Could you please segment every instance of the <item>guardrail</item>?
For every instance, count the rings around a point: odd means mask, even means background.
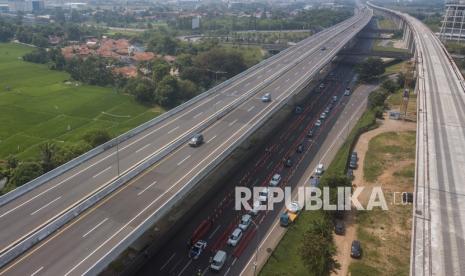
[[[165,204],[156,210],[138,226],[135,228],[113,248],[95,263],[94,266],[87,270],[84,274],[96,275],[105,269],[109,263],[115,259],[127,248],[133,243],[154,224],[158,220],[168,213],[169,210],[174,207],[174,205],[187,195],[196,184],[204,178],[238,147],[250,137],[250,135],[260,128],[273,114],[272,112],[268,112],[259,122],[255,124],[244,133],[229,147],[208,164],[208,168],[201,171],[185,184],[183,188],[169,199]],[[312,80],[312,76],[321,70],[325,66],[330,63],[333,56],[329,54],[326,58],[314,71],[310,73],[305,81],[296,87],[273,108],[273,110],[279,110],[286,104],[288,99],[289,99],[308,85]],[[342,42],[340,47],[338,47],[336,53],[353,37],[350,37]],[[356,33],[357,33],[363,28],[359,28]],[[365,26],[370,21],[366,21]]]
[[[0,267],[9,262],[39,242],[83,212],[124,184],[163,158],[173,150],[187,142],[190,136],[186,135],[178,139],[169,147],[141,162],[132,170],[115,180],[87,198],[77,203],[73,206],[56,216],[51,223],[48,224],[9,249],[0,256]],[[315,52],[309,52],[299,59],[288,65],[284,68],[257,87],[251,90],[243,97],[233,104],[225,107],[215,116],[212,116],[207,122],[196,128],[194,132],[200,132],[210,126],[233,109],[252,97],[259,91],[287,72],[288,69],[293,67]],[[146,129],[154,124],[153,119],[135,129],[141,129],[140,132]],[[118,137],[102,145],[101,148],[109,147],[109,144],[117,142]],[[327,41],[321,41],[315,48],[318,48]],[[277,58],[276,56],[272,58],[267,59],[268,63]],[[240,77],[239,75],[230,80],[230,82]],[[223,87],[219,85],[214,89],[219,89]],[[281,53],[284,53],[292,49],[287,49]],[[214,94],[217,90],[210,92]],[[122,135],[129,135],[127,133]],[[246,72],[240,73],[245,74]]]

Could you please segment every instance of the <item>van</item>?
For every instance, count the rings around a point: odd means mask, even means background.
[[[227,254],[225,251],[220,250],[218,251],[217,251],[212,260],[212,262],[210,266],[211,269],[215,271],[220,271],[226,262]]]

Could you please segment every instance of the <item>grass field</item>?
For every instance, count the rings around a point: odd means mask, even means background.
[[[110,88],[84,85],[67,82],[70,78],[67,73],[49,70],[46,65],[39,65],[22,61],[21,57],[32,49],[22,45],[1,43],[0,48],[0,111],[0,160],[12,154],[23,160],[36,158],[39,145],[47,141],[53,141],[59,143],[72,144],[80,140],[82,135],[92,129],[107,129],[113,136],[122,133],[160,114],[162,110],[155,108],[149,108],[135,102],[131,96],[117,93]]]

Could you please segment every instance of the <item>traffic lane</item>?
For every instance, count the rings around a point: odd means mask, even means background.
[[[262,186],[263,185],[267,185],[268,178],[275,172],[275,168],[270,174],[270,171],[264,170],[256,172],[253,176],[256,179],[262,179],[256,185]],[[216,228],[213,231],[213,237],[218,236],[223,230],[223,228],[227,227],[233,219],[229,216],[222,216],[218,222],[220,229]],[[168,259],[172,257],[172,254],[164,258],[155,258],[156,261],[158,259],[158,267],[164,268],[165,272],[169,269],[171,272],[176,271],[176,267],[171,267],[173,264],[167,265]],[[288,135],[283,136],[278,134],[274,140],[282,141],[284,138],[285,144],[294,143],[296,136],[295,138],[296,131],[291,131],[293,135],[289,135],[292,137],[288,137]],[[305,114],[307,121],[307,125],[310,117],[310,125],[312,125],[314,121],[320,113],[321,110],[313,110],[313,107],[310,114]],[[325,106],[326,101],[328,100],[331,95],[327,95],[326,93],[317,94],[318,97],[322,96],[326,97],[323,102],[318,98],[317,101],[311,100],[312,105],[321,106]],[[185,243],[181,242],[179,246],[178,245],[179,250],[174,253],[177,257],[175,258],[186,258],[181,252],[185,251]],[[196,260],[192,265],[186,272],[187,273],[193,269],[194,269],[193,273],[200,267],[205,267],[201,264],[203,260]],[[273,159],[267,161],[271,164],[281,165],[281,161],[282,155],[278,154],[279,155],[275,155]],[[207,213],[205,216],[208,214],[208,210],[214,210],[215,205],[203,208],[204,211],[198,213]],[[185,235],[185,237],[180,239],[175,239],[175,241],[171,241],[168,247],[171,248],[171,244],[179,240],[186,240],[189,238]],[[288,170],[284,168],[281,172],[283,175],[285,177]],[[326,88],[331,90],[332,86],[331,82]],[[241,216],[235,215],[235,221]],[[194,229],[195,224],[193,224],[189,229]],[[185,267],[181,265],[177,267],[180,269]],[[199,224],[202,218],[198,218],[198,222]],[[211,235],[207,238],[210,240],[212,236]],[[291,152],[295,149],[291,148]],[[209,246],[213,246],[211,242]],[[167,248],[166,252],[170,252]],[[208,261],[207,259],[206,265],[208,265]],[[186,259],[183,261],[188,262]],[[157,264],[153,267],[156,268]],[[211,247],[209,250],[213,250]],[[339,85],[340,90],[341,85]],[[205,264],[205,259],[203,263]],[[255,160],[252,162],[256,162]],[[302,126],[303,124],[299,125]]]
[[[135,164],[140,161],[139,152],[140,149],[158,148],[173,137],[177,137],[181,129],[182,128],[178,125],[164,132],[168,137],[163,137],[158,139],[158,144],[153,143],[148,143],[144,145],[138,145],[141,143],[145,143],[150,137],[145,136],[146,139],[140,140],[136,139],[137,144],[130,140],[121,144],[120,154],[121,158],[119,166],[120,166],[120,171],[126,171]],[[29,208],[23,210],[19,215],[23,216],[27,213],[31,213],[45,205],[51,200],[54,200],[60,197],[61,206],[55,206],[54,210],[65,210],[69,205],[62,198],[63,190],[66,190],[67,194],[76,193],[79,199],[89,195],[82,192],[87,189],[85,184],[89,184],[93,190],[96,184],[92,181],[84,181],[80,179],[75,179],[75,181],[81,183],[78,185],[74,185],[71,192],[68,187],[60,186],[64,189],[59,190],[55,189],[53,193],[48,192],[47,196],[43,196],[42,200],[34,202],[37,204],[29,204]],[[10,215],[10,220],[6,218],[2,221],[8,225],[10,230],[3,232],[9,237],[1,240],[6,246],[16,239],[19,236],[11,235],[11,233],[18,233],[17,229],[12,229],[17,226],[12,222],[15,222],[19,212],[14,213],[10,212],[6,216]],[[38,223],[31,223],[30,220],[22,220],[20,227],[21,236],[32,230],[32,228],[38,227],[43,220]],[[101,164],[104,168],[94,167],[94,171],[89,171],[88,174],[92,174],[94,173],[98,174],[103,170],[109,169],[112,166],[108,164]],[[113,180],[117,176],[116,168],[119,164],[113,164],[115,172],[111,174],[107,181],[107,182]],[[57,215],[57,213],[47,212],[48,216],[44,220],[48,220]],[[150,152],[142,157],[142,159],[152,155]],[[169,124],[166,124],[156,129],[158,130],[162,129]],[[128,166],[125,166],[126,159],[130,159]],[[139,147],[139,150],[134,151],[131,147]],[[28,224],[33,224],[33,227],[27,228]],[[130,151],[134,154],[127,154],[126,151]],[[222,101],[215,103],[219,105],[223,102]],[[151,135],[156,133],[155,131],[151,131]],[[250,83],[246,83],[245,86],[250,86]],[[88,178],[87,174],[83,175],[83,177]],[[177,135],[170,136],[172,132]],[[72,199],[69,195],[67,199]],[[212,97],[213,99],[219,95]],[[208,103],[211,99],[207,99]],[[115,155],[114,153],[108,157]],[[136,159],[133,155],[137,155]],[[110,164],[115,163],[110,161]],[[222,91],[223,94],[226,91]],[[127,145],[124,143],[130,143]],[[34,221],[37,218],[33,218]],[[84,184],[83,182],[88,182]]]

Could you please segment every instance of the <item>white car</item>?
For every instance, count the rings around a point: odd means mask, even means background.
[[[348,86],[345,90],[344,95],[346,96],[350,96],[351,92],[350,88]]]
[[[229,238],[227,242],[228,245],[235,246],[239,243],[240,239],[242,238],[243,232],[240,228],[236,228],[232,233]]]
[[[264,94],[261,98],[262,102],[270,102],[271,100],[271,94],[269,93]]]
[[[241,221],[238,227],[243,231],[246,231],[250,224],[251,224],[252,220],[252,216],[248,214],[246,214],[242,216]]]
[[[274,174],[271,180],[270,181],[269,185],[273,187],[274,187],[278,186],[281,180],[282,179],[280,174]]]
[[[260,210],[262,205],[262,204],[263,203],[258,200],[253,203],[253,207],[251,211],[250,210],[250,214],[256,216]]]
[[[268,198],[268,193],[269,189],[266,187],[262,189],[259,193],[259,198],[258,196],[259,201],[264,202],[266,202]]]
[[[322,121],[320,119],[316,121],[315,125],[316,127],[320,127],[322,125]]]
[[[324,111],[320,116],[320,118],[321,120],[326,119],[327,115],[326,111],[325,113]]]
[[[321,176],[324,172],[324,165],[321,163],[319,163],[316,168],[315,170],[315,174],[318,176]]]

